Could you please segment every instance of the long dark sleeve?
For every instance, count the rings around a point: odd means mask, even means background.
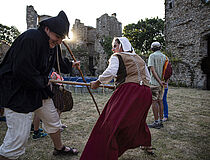
[[[48,80],[46,76],[42,75],[41,74],[39,70],[37,68],[39,64],[38,62],[40,57],[40,52],[37,51],[39,47],[36,45],[38,45],[35,40],[29,39],[24,39],[21,46],[20,44],[19,47],[17,47],[13,54],[13,74],[16,78],[20,80],[24,86],[24,87],[32,89],[41,89],[45,88]]]

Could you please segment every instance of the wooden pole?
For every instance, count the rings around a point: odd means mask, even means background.
[[[63,41],[62,41],[64,45],[67,49],[72,57],[75,63],[77,61],[74,55],[68,45]],[[100,115],[100,112],[96,102],[93,96],[93,95],[90,90],[89,86],[86,86],[88,91],[90,94],[92,98],[97,110],[99,115]],[[76,66],[79,71],[84,82],[86,83],[86,81],[80,68],[78,67],[80,66]]]
[[[50,79],[49,81],[53,83],[59,83],[73,85],[90,86],[90,83],[75,82],[69,81],[62,81]],[[110,89],[114,89],[114,86],[110,85],[99,85],[99,87],[107,88]]]

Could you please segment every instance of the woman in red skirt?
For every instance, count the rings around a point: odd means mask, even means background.
[[[99,76],[98,80],[91,83],[91,88],[94,89],[98,88],[101,83],[107,83],[115,78],[116,91],[115,91],[107,103],[104,109],[92,131],[81,157],[80,160],[117,160],[126,150],[134,148],[141,146],[147,153],[152,154],[153,152],[151,146],[151,135],[148,127],[146,123],[147,114],[151,105],[152,100],[152,96],[151,91],[149,85],[150,76],[144,60],[134,52],[134,50],[127,38],[123,37],[114,38],[112,44],[114,53],[109,60],[109,65],[102,75]]]

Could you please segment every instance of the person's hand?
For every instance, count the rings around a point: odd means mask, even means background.
[[[160,80],[159,83],[162,88],[163,86],[163,81]]]
[[[53,87],[52,86],[52,84],[49,80],[47,86]]]
[[[167,83],[165,81],[161,81],[161,85],[160,83],[161,87],[167,88],[165,87],[167,87]]]
[[[166,83],[162,85],[164,86],[162,87],[167,88],[167,84]]]
[[[80,61],[77,61],[72,63],[72,67],[78,67],[80,70]]]
[[[164,88],[167,88],[168,86],[168,80],[166,81],[164,81]]]
[[[97,89],[99,87],[100,83],[100,81],[98,80],[96,81],[92,81],[90,84],[91,89]]]
[[[53,73],[52,79],[55,80],[57,79],[57,76],[54,74]]]

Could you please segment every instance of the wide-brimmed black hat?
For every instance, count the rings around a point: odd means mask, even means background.
[[[49,27],[50,31],[51,31],[61,36],[67,36],[68,38],[69,28],[70,24],[66,15],[64,11],[60,11],[58,15],[56,17],[52,17],[48,19],[44,20],[39,23],[41,27],[42,26],[44,26],[42,25]]]

